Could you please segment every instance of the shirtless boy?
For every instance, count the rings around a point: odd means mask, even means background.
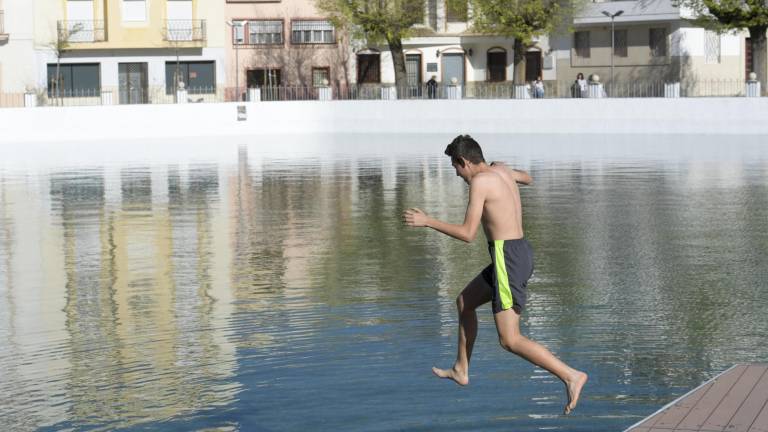
[[[469,243],[473,241],[481,224],[485,233],[492,262],[464,288],[456,299],[459,321],[458,350],[456,362],[451,369],[431,369],[438,377],[450,379],[461,385],[469,384],[469,363],[478,327],[475,309],[481,305],[491,301],[500,344],[505,349],[554,374],[565,384],[568,401],[564,409],[564,414],[570,414],[576,406],[582,389],[588,378],[586,373],[573,369],[553,355],[548,349],[520,334],[519,321],[527,300],[527,282],[533,271],[533,251],[523,234],[521,203],[517,183],[531,185],[532,179],[526,172],[510,169],[499,163],[486,164],[480,146],[468,135],[457,136],[445,150],[456,172],[469,186],[469,200],[463,224],[450,224],[430,217],[417,207],[405,210],[403,217],[406,224],[413,227],[429,227],[449,236]]]

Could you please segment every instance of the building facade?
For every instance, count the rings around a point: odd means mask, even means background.
[[[96,98],[106,104],[159,103],[177,100],[177,88],[184,87],[191,101],[213,99],[222,91],[225,80],[224,63],[224,29],[222,8],[203,0],[36,0],[35,5],[35,40],[37,72],[36,86],[39,98],[54,98],[62,104],[73,98]]]
[[[423,22],[413,27],[414,36],[403,41],[408,83],[408,87],[421,86],[433,77],[442,87],[454,83],[465,87],[467,96],[472,96],[473,89],[478,90],[489,84],[513,81],[513,39],[508,37],[473,34],[468,18],[468,10],[454,10],[448,8],[445,0],[426,0]],[[373,47],[357,45],[355,49],[356,69],[355,78],[358,83],[394,84],[395,80],[392,58],[387,46]],[[555,79],[552,59],[547,37],[542,37],[526,52],[526,81],[532,81],[541,76],[545,79]]]
[[[34,35],[33,29],[34,25],[35,7],[33,2],[9,0],[0,0],[0,106],[23,106],[23,92],[36,86],[36,69]]]
[[[587,77],[593,74],[599,75],[603,82],[610,83],[612,73],[614,82],[623,85],[646,82],[682,82],[691,85],[719,80],[743,81],[745,74],[745,39],[743,33],[733,33],[720,34],[693,26],[684,19],[693,17],[690,11],[675,6],[671,0],[652,0],[648,2],[620,1],[589,3],[573,20],[573,32],[563,32],[551,38],[556,60],[556,76],[559,81],[572,81],[579,72]]]
[[[298,94],[286,96],[292,98],[314,97],[312,89],[327,85],[336,87],[349,85],[350,79],[350,55],[346,36],[334,28],[333,24],[317,11],[312,0],[281,1],[245,0],[226,0],[225,21],[228,28],[226,58],[228,80],[226,85],[235,90],[237,100],[247,98],[246,89],[283,87],[289,93],[291,88]],[[287,95],[271,94],[272,90],[263,90],[261,98],[281,98]]]

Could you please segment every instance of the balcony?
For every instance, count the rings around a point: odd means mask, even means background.
[[[166,20],[166,26],[163,31],[164,40],[173,44],[179,43],[183,44],[187,42],[197,43],[206,41],[206,24],[205,20]]]
[[[5,42],[8,40],[9,36],[5,31],[4,24],[4,11],[0,9],[0,42]]]
[[[60,43],[85,43],[102,42],[106,41],[106,35],[104,21],[80,20],[66,20],[62,21],[58,21],[57,27],[58,33],[58,39]]]
[[[623,14],[615,18],[615,23],[636,23],[670,21],[681,20],[681,9],[675,6],[672,0],[655,0],[643,1],[625,0],[623,1],[611,1],[588,3],[585,6],[574,18],[574,23],[576,26],[583,25],[601,25],[610,24],[611,19],[603,14],[603,10],[613,14],[620,10],[623,10]]]

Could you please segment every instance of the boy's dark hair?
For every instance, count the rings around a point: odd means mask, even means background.
[[[464,167],[464,161],[460,158],[463,158],[475,164],[482,162],[485,162],[480,145],[469,135],[459,135],[446,147],[445,154],[451,157],[452,162]]]

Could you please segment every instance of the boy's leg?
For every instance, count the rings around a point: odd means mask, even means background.
[[[575,408],[579,398],[581,390],[588,378],[587,374],[572,368],[557,358],[546,348],[520,334],[519,325],[519,315],[512,309],[507,309],[494,314],[497,329],[500,343],[505,349],[552,373],[562,380],[566,387],[568,399],[564,412],[568,414]]]
[[[481,305],[491,300],[491,288],[485,280],[481,273],[472,280],[458,296],[456,302],[458,311],[459,323],[457,360],[451,369],[440,369],[433,367],[433,373],[439,377],[451,379],[461,385],[469,384],[468,369],[474,342],[476,338],[478,324],[475,309]]]

